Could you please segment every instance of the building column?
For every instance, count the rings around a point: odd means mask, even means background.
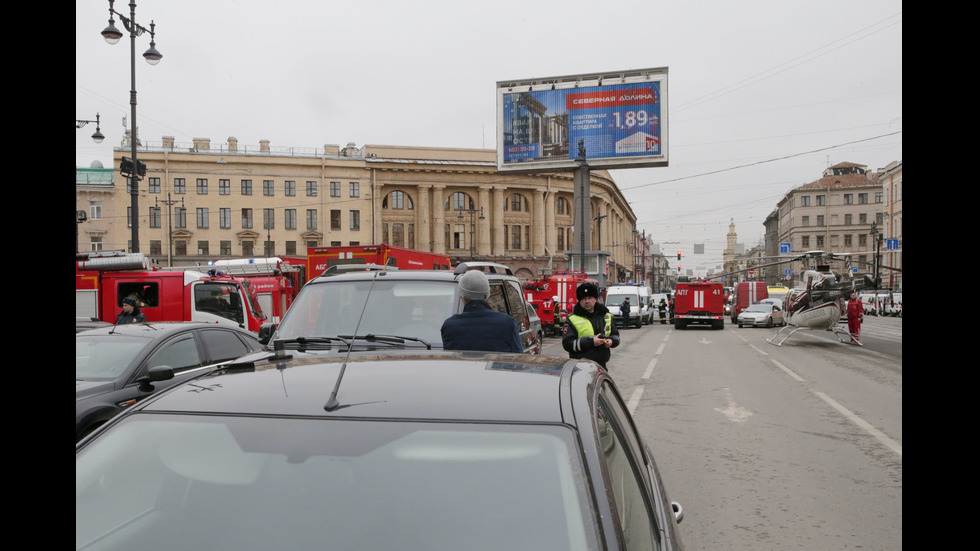
[[[549,184],[549,189],[544,195],[544,245],[551,254],[560,254],[556,251],[557,241],[557,231],[555,219],[555,210],[556,192],[550,189]],[[550,184],[550,175],[548,180]]]
[[[489,207],[490,203],[490,186],[480,184],[478,192],[478,205],[474,205],[478,212],[476,221],[477,227],[476,255],[485,255],[490,254],[491,248],[490,222],[492,217],[493,209]],[[486,212],[484,220],[479,220],[479,212]]]
[[[432,216],[432,247],[431,252],[441,254],[445,254],[447,251],[445,240],[445,224],[444,185],[432,185],[432,206],[431,210]]]
[[[529,243],[529,249],[531,254],[537,256],[541,256],[545,254],[545,236],[547,232],[545,224],[545,213],[544,190],[537,189],[532,191],[532,203],[531,207],[532,213],[532,228],[531,243]]]
[[[501,256],[505,254],[506,234],[504,231],[504,196],[505,186],[493,186],[493,203],[492,214],[493,224],[492,233],[493,231],[492,249],[491,254]]]
[[[382,227],[383,223],[382,216],[383,211],[382,204],[384,197],[384,184],[372,182],[371,186],[373,195],[371,203],[372,207],[372,232],[375,244],[381,244],[383,235]],[[325,205],[322,207],[324,215],[324,246],[328,245],[329,223],[329,208]],[[323,198],[321,202],[325,202],[325,198],[329,195],[329,189],[324,189],[322,194]],[[323,185],[328,186],[328,181],[324,180]]]
[[[433,252],[431,217],[430,190],[432,185],[426,184],[417,185],[416,233],[416,249]]]

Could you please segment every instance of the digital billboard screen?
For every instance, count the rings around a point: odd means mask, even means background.
[[[497,82],[497,164],[500,171],[552,171],[578,168],[577,159],[583,156],[591,169],[667,166],[667,68],[659,68],[625,72],[567,76]]]

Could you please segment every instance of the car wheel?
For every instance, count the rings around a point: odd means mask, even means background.
[[[773,326],[773,322],[771,317],[767,319],[766,326],[767,328],[771,328]]]
[[[738,327],[741,328],[743,327],[743,324],[742,323],[738,323]]]

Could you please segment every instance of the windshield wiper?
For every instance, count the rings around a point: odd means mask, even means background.
[[[340,342],[349,347],[351,343],[343,337],[300,337],[289,339],[281,339],[281,341],[284,345],[289,344],[298,344],[300,349],[309,347],[311,345],[321,345],[325,344],[329,346],[332,342]]]
[[[340,338],[347,339],[357,339],[366,340],[370,342],[379,342],[395,344],[403,344],[407,341],[413,341],[421,343],[426,346],[427,349],[431,350],[432,345],[426,341],[420,338],[408,336],[388,335],[382,335],[369,334],[365,335],[355,335],[353,336],[341,335]]]

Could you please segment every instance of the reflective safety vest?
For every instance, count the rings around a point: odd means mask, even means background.
[[[590,319],[576,315],[572,315],[568,317],[568,321],[575,327],[578,337],[583,337],[594,336],[594,330]],[[604,334],[608,337],[611,333],[612,315],[608,313],[604,315]]]

